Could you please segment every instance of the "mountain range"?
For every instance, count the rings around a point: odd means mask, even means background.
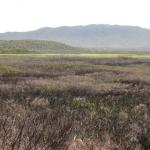
[[[115,25],[100,24],[96,25],[76,26],[66,26],[58,27],[54,28],[50,27],[41,28],[37,30],[25,32],[12,32],[0,33],[0,40],[44,40],[61,42],[67,44],[78,47],[97,48],[146,48],[150,48],[150,29],[147,29],[135,26],[125,26]]]

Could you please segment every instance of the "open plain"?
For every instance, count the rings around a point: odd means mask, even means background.
[[[92,54],[80,54],[62,54],[64,55],[56,54],[35,54],[28,56],[28,54],[8,55],[0,55],[0,142],[0,146],[2,150],[10,149],[25,150],[32,150],[67,149],[72,150],[74,145],[76,144],[84,149],[90,149],[96,150],[96,148],[125,150],[124,149],[133,150],[137,148],[141,150],[143,149],[148,150],[150,143],[150,87],[150,60],[147,55],[130,54],[132,58],[122,54]]]

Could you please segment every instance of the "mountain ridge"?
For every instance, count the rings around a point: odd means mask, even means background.
[[[93,25],[89,25],[83,26],[85,25],[73,26],[49,27],[40,28],[36,30],[24,32],[10,32],[0,33],[0,40],[43,40],[54,41],[59,42],[78,47],[99,48],[141,48],[143,47],[150,48],[150,29],[148,29],[136,26],[130,26],[126,25],[124,26],[118,25],[98,24],[91,24]]]

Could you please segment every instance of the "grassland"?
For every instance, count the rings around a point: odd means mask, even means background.
[[[133,150],[137,149],[142,150],[148,150],[150,146],[150,86],[150,62],[149,55],[125,54],[40,54],[19,54],[15,55],[0,55],[0,148],[3,150],[72,150],[101,150]]]
[[[6,56],[22,57],[28,57],[43,58],[59,58],[57,57],[62,58],[92,58],[90,59],[99,58],[120,58],[118,57],[127,58],[143,59],[148,59],[150,58],[150,54],[149,53],[145,54],[141,54],[131,53],[133,54],[125,53],[88,53],[72,54],[68,54],[58,53],[42,54],[34,54],[30,53],[32,54],[0,54],[0,56],[3,56],[1,57],[5,56],[8,57]]]

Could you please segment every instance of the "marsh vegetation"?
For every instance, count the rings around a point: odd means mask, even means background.
[[[64,57],[21,57],[5,55],[0,57],[0,148],[3,150],[55,150],[63,149],[74,150],[76,145],[76,150],[99,150],[104,149],[111,150],[115,149],[122,150],[130,150],[141,149],[149,150],[150,146],[150,59],[112,58]]]

